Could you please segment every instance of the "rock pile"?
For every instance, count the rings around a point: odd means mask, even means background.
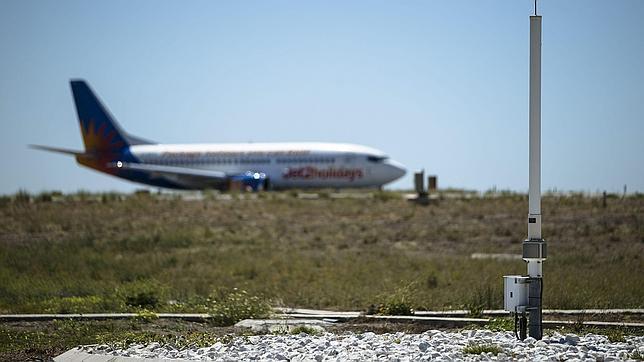
[[[456,332],[431,330],[420,334],[406,334],[401,332],[388,334],[377,334],[369,332],[358,334],[325,334],[314,336],[302,333],[298,335],[266,335],[234,337],[229,343],[217,343],[208,347],[178,350],[172,347],[153,343],[146,345],[132,345],[125,349],[115,349],[105,345],[82,346],[79,350],[95,354],[130,357],[190,360],[205,360],[230,361],[235,360],[314,361],[415,360],[459,360],[538,360],[545,361],[578,360],[609,361],[622,360],[644,355],[644,336],[626,337],[626,342],[610,342],[606,336],[591,334],[579,336],[573,334],[563,335],[556,333],[545,337],[540,341],[530,338],[519,342],[511,332],[494,332],[487,330],[467,330]]]

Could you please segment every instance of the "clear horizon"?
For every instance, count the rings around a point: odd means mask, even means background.
[[[438,175],[438,186],[484,191],[490,189],[528,191],[528,40],[533,1],[500,0],[493,2],[446,1],[374,2],[196,2],[117,1],[109,3],[10,1],[0,3],[0,103],[2,170],[0,194],[11,194],[23,189],[33,193],[50,190],[73,192],[78,190],[127,192],[146,187],[81,167],[70,157],[28,149],[30,143],[82,150],[82,143],[68,82],[73,78],[86,78],[127,133],[163,143],[202,143],[317,141],[358,143],[382,150],[407,167],[408,174],[387,189],[411,189],[414,170]],[[539,1],[540,13],[543,17],[542,100],[542,190],[622,193],[625,184],[629,193],[644,192],[644,26],[639,18],[644,9],[643,1],[574,0],[565,2]]]

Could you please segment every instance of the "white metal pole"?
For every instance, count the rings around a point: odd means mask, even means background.
[[[535,15],[530,17],[530,69],[529,118],[529,194],[528,235],[522,246],[522,258],[527,264],[528,277],[524,277],[526,282],[527,305],[514,305],[514,313],[521,313],[519,319],[520,339],[525,339],[527,326],[530,336],[538,340],[542,339],[542,303],[543,281],[543,264],[547,256],[547,245],[541,234],[541,189],[540,185],[541,161],[541,38],[542,17],[537,15],[537,5],[535,0]],[[515,301],[511,288],[505,283],[504,288],[504,303],[506,310],[510,309],[511,305]],[[510,278],[517,276],[504,276],[506,281]],[[526,322],[526,313],[530,320]]]
[[[542,16],[535,15],[530,17],[530,90],[529,113],[529,204],[528,227],[528,241],[538,241],[542,240],[541,228],[541,189],[540,185],[541,177],[541,62],[541,32]],[[527,260],[528,266],[528,275],[532,277],[541,277],[543,273],[542,265],[543,259],[539,258],[530,258]]]
[[[530,16],[530,78],[529,131],[530,135],[529,148],[529,219],[533,218],[535,220],[529,220],[528,227],[528,239],[533,240],[541,240],[541,190],[540,186],[541,176],[541,72],[541,16]]]
[[[529,115],[529,196],[528,237],[523,246],[523,257],[527,264],[529,280],[528,303],[529,316],[528,327],[530,336],[538,340],[542,339],[542,304],[543,282],[543,263],[546,257],[546,242],[542,239],[541,228],[541,189],[540,185],[541,177],[541,74],[541,30],[542,18],[536,14],[536,0],[535,1],[535,15],[530,17],[530,92]]]

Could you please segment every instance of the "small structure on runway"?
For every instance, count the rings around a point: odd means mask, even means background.
[[[429,175],[427,179],[428,181],[428,187],[426,190],[424,183],[425,176],[424,169],[419,172],[414,172],[414,188],[415,194],[410,194],[406,196],[407,200],[415,202],[421,205],[427,205],[431,202],[429,201],[438,199],[437,188],[437,175]]]

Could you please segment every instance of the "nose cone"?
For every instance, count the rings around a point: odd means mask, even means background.
[[[406,168],[400,163],[396,161],[392,160],[388,160],[386,161],[387,171],[387,181],[385,182],[391,182],[398,179],[406,174]]]

